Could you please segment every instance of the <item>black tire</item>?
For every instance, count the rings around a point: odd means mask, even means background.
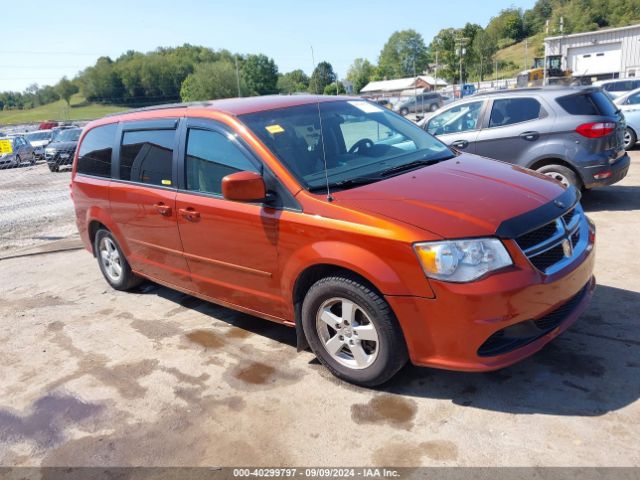
[[[583,188],[580,180],[574,171],[570,168],[566,167],[562,165],[553,164],[549,164],[541,167],[537,169],[537,172],[551,177],[559,181],[564,184],[572,185],[579,189]]]
[[[353,384],[368,387],[377,386],[389,380],[404,366],[408,359],[406,344],[400,327],[391,309],[384,298],[367,286],[348,276],[337,276],[320,279],[310,288],[304,299],[302,309],[302,323],[307,342],[318,359],[335,376]],[[343,298],[356,304],[357,308],[366,314],[377,332],[377,355],[370,365],[365,368],[351,368],[340,363],[328,352],[318,332],[317,321],[320,309],[326,302],[336,298]]]
[[[16,166],[18,169],[21,165],[22,160],[21,159],[19,155],[16,155]]]
[[[32,166],[36,165],[37,161],[37,158],[34,156],[32,156],[30,163],[31,167]]]
[[[404,116],[408,115],[409,111],[407,108],[402,108],[399,113],[403,116]]]
[[[110,231],[105,229],[99,229],[96,234],[94,242],[94,252],[101,271],[106,281],[113,289],[124,291],[129,290],[139,285],[144,280],[133,273],[127,260],[117,241]],[[100,246],[103,239],[108,239],[113,245],[117,251],[119,258],[118,264],[121,266],[121,273],[118,279],[114,279],[108,272],[101,255],[101,250]]]
[[[625,133],[625,137],[624,148],[628,151],[634,149],[636,144],[638,140],[637,136],[633,129],[626,127]]]
[[[431,104],[429,110],[431,112],[433,112],[437,110],[438,109],[438,105],[436,104]]]
[[[59,171],[59,167],[58,164],[56,164],[48,163],[48,167],[51,172],[55,172],[54,173]]]

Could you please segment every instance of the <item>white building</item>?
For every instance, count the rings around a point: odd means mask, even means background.
[[[640,25],[617,28],[544,38],[545,57],[560,57],[562,70],[572,70],[574,77],[582,77],[594,80],[640,76]]]
[[[398,79],[377,81],[373,81],[367,84],[360,92],[361,96],[374,98],[379,97],[400,96],[403,92],[416,89],[420,92],[433,90],[437,87],[443,87],[447,86],[447,82],[439,78],[435,81],[434,77],[426,75],[418,75],[420,76]]]

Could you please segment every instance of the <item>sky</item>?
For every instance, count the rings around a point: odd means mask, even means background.
[[[361,56],[375,62],[385,42],[395,30],[413,29],[419,32],[427,45],[441,28],[461,27],[469,21],[483,26],[502,9],[513,6],[525,9],[532,7],[536,0],[457,0],[453,2],[430,0],[329,0],[309,2],[302,0],[237,0],[233,1],[201,0],[132,0],[86,1],[66,0],[62,2],[30,0],[28,9],[9,22],[3,22],[3,40],[0,46],[0,91],[22,91],[31,84],[55,84],[63,75],[71,78],[102,56],[117,57],[128,50],[147,52],[160,46],[169,47],[187,43],[218,49],[224,48],[236,53],[263,53],[275,60],[281,73],[300,68],[309,74],[313,69],[311,46],[317,63],[324,60],[331,63],[339,77],[343,77],[354,59]],[[31,21],[29,12],[37,13],[37,20]]]

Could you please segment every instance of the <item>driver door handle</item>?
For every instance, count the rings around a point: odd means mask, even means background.
[[[164,216],[170,216],[171,214],[171,207],[167,205],[162,202],[159,202],[154,204],[154,206],[158,212],[160,214]]]
[[[455,148],[462,149],[466,148],[468,146],[469,142],[466,140],[459,140],[451,143],[451,146]]]
[[[528,131],[520,134],[520,138],[521,138],[528,141],[532,141],[537,140],[540,136],[538,132],[534,131]]]
[[[200,219],[200,213],[194,209],[190,207],[187,208],[182,208],[178,209],[179,214],[185,218],[186,220],[194,222]]]

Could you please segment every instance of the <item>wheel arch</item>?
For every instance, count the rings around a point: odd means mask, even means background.
[[[308,348],[308,345],[302,324],[302,306],[306,293],[310,287],[320,279],[333,276],[343,276],[360,282],[381,296],[385,295],[370,280],[354,270],[334,263],[318,263],[306,267],[297,277],[294,283],[292,291],[292,299],[294,312],[297,346],[298,351]]]
[[[537,170],[542,167],[548,165],[560,165],[565,167],[569,169],[574,172],[577,178],[584,184],[584,180],[580,171],[573,165],[569,162],[561,158],[557,157],[545,157],[536,160],[527,167],[528,168],[533,170]]]

